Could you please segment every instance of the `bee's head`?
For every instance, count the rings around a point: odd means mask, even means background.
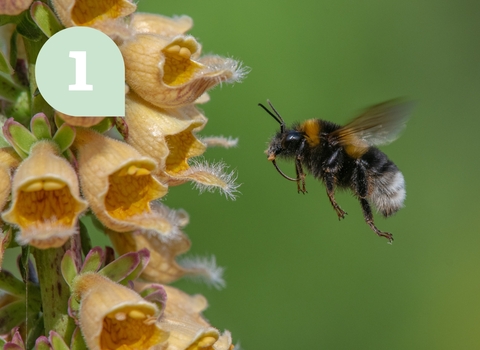
[[[278,154],[284,157],[289,157],[294,156],[302,143],[305,137],[303,133],[295,130],[286,129],[284,121],[269,100],[266,100],[274,112],[274,114],[263,105],[259,104],[262,108],[280,124],[280,131],[272,138],[266,151],[268,158],[272,163],[278,172],[286,179],[297,182],[301,180],[300,177],[294,178],[288,176],[280,170],[276,163],[276,158]]]
[[[304,137],[303,133],[293,130],[286,129],[285,122],[269,100],[266,100],[274,112],[274,114],[263,105],[259,104],[262,108],[280,124],[280,131],[272,138],[266,151],[267,156],[269,161],[274,161],[277,155],[281,155],[286,157],[294,155],[296,150],[299,146]]]
[[[268,160],[272,161],[279,155],[287,158],[296,154],[296,152],[300,146],[301,142],[304,138],[304,134],[298,131],[294,130],[287,130],[282,131],[278,132],[271,140],[267,149],[265,152],[268,156]]]

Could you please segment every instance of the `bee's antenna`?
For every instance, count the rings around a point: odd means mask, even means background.
[[[281,116],[280,115],[271,103],[270,100],[267,100],[268,103],[275,113],[276,114],[274,114],[263,105],[261,103],[257,104],[261,107],[270,115],[280,124],[282,134],[285,130],[285,123]]]

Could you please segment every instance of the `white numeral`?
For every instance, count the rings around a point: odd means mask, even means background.
[[[74,58],[75,60],[75,85],[69,85],[69,91],[92,91],[94,86],[90,84],[86,84],[86,51],[69,51],[69,57]]]

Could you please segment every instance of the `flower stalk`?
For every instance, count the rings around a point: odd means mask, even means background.
[[[35,73],[36,61],[39,53],[48,38],[39,32],[39,40],[34,40],[24,37],[23,41],[25,50],[28,72],[29,88],[30,93],[28,96],[28,100],[30,107],[29,113],[22,118],[19,122],[27,126],[29,121],[28,117],[40,112],[45,113],[52,122],[53,118],[53,109],[45,100],[42,95],[38,93],[38,87],[36,81]]]
[[[67,250],[67,245],[63,245],[62,247],[43,250],[41,249],[34,249],[34,254],[39,281],[41,295],[44,323],[45,329],[55,330],[64,340],[70,339],[75,328],[74,320],[68,316],[68,300],[70,296],[69,287],[63,277],[59,272],[59,268],[62,259]]]

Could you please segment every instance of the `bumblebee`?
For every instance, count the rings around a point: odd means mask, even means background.
[[[366,223],[377,235],[393,241],[392,233],[380,231],[375,225],[371,208],[371,204],[385,217],[389,217],[402,208],[406,194],[404,177],[396,165],[382,152],[376,146],[387,144],[395,140],[405,126],[413,106],[410,102],[389,101],[373,106],[344,126],[320,119],[310,119],[287,128],[284,121],[269,100],[267,101],[273,112],[260,103],[259,105],[280,124],[280,131],[272,138],[266,151],[269,160],[283,177],[297,183],[297,191],[306,194],[304,167],[316,178],[325,184],[327,195],[339,219],[343,219],[347,213],[337,204],[335,197],[335,188],[350,189],[360,203]],[[277,166],[276,157],[295,160],[296,179],[287,175]]]

